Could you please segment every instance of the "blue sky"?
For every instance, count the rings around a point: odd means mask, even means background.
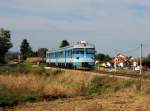
[[[85,40],[96,45],[97,51],[103,53],[114,55],[117,49],[123,52],[127,50],[133,49],[139,46],[141,43],[150,44],[150,0],[0,0],[0,27],[2,27],[11,30],[12,35],[12,39],[14,46],[12,49],[14,51],[19,51],[19,47],[21,42],[24,38],[27,38],[33,48],[36,49],[41,47],[45,47],[50,49],[52,48],[56,48],[60,45],[61,40],[66,39],[71,43],[73,43],[81,40]],[[139,50],[135,50],[134,52],[127,53],[127,55],[134,55],[139,56]],[[148,54],[150,47],[144,47],[144,53]]]

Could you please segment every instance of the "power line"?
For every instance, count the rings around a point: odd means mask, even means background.
[[[150,46],[150,44],[143,44],[143,46]]]
[[[133,48],[128,50],[122,51],[118,49],[113,49],[112,53],[113,52],[118,53],[125,53],[125,54],[134,52],[139,50],[141,48],[139,47],[135,47],[137,48]]]
[[[137,47],[123,52],[121,53],[127,53],[125,54],[137,51],[141,48],[139,47]]]
[[[140,46],[137,47],[123,51],[119,49],[116,48],[112,49],[113,50],[109,53],[114,53],[116,56],[117,53],[121,53],[126,54],[132,53],[137,51],[137,53],[140,49]],[[142,44],[143,48],[145,46],[150,46],[150,44]]]

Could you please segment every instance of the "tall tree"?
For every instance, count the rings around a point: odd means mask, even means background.
[[[5,56],[8,51],[12,46],[11,39],[11,35],[9,30],[6,30],[2,28],[0,28],[0,63],[5,63]]]
[[[13,61],[18,59],[18,57],[19,53],[17,52],[10,52],[10,51],[6,54],[5,58],[7,62]]]
[[[61,43],[60,48],[62,48],[70,45],[68,41],[67,40],[63,40]]]
[[[32,49],[30,45],[27,40],[28,39],[24,39],[21,44],[20,48],[21,56],[23,60],[26,60],[27,57],[31,57],[33,53]]]
[[[48,49],[46,48],[39,48],[38,51],[38,56],[44,58],[46,57],[46,51],[48,51]]]

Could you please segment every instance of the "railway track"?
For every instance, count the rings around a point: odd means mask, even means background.
[[[133,73],[128,74],[130,73],[119,73],[115,72],[117,73],[113,72],[106,72],[94,71],[80,70],[71,69],[61,68],[61,69],[66,71],[69,72],[73,71],[74,72],[81,72],[79,73],[84,72],[82,73],[96,76],[107,76],[121,78],[127,79],[131,79],[132,78],[137,79],[141,78],[145,80],[150,80],[150,74],[149,76],[144,74],[141,74],[141,75],[137,73],[135,74],[136,73],[131,74]],[[51,67],[49,68],[53,68],[55,67]]]

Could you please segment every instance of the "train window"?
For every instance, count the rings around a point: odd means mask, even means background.
[[[89,49],[86,49],[86,53],[89,54],[94,54],[95,53],[95,49],[91,48],[87,48]]]
[[[68,55],[66,55],[70,57],[72,55],[72,51],[70,50],[68,50]]]
[[[59,52],[54,53],[56,54],[56,57],[59,57]]]
[[[66,56],[69,56],[68,49],[66,52]]]
[[[76,48],[78,49],[74,49],[74,54],[84,54],[84,49],[82,48]]]
[[[51,53],[51,58],[54,58],[55,57],[55,53]]]
[[[63,52],[60,52],[60,57],[63,57]]]

